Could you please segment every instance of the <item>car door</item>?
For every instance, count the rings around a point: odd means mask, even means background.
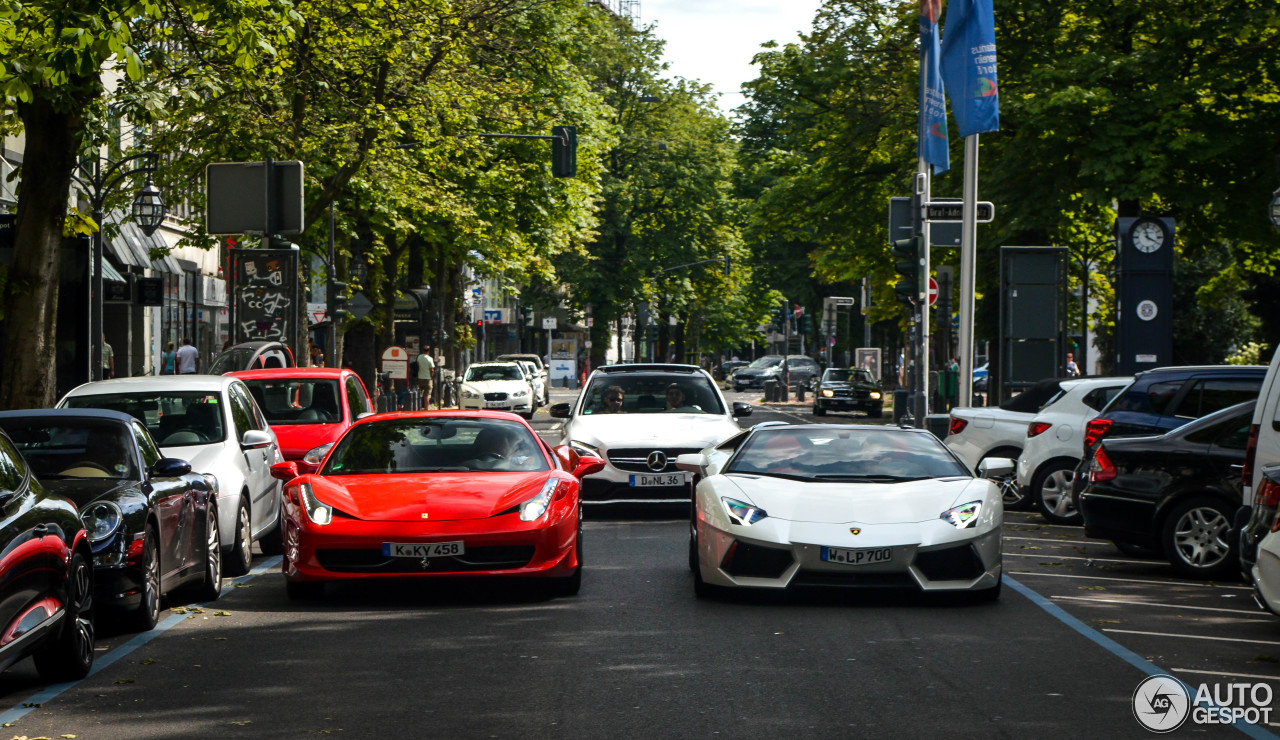
[[[129,426],[129,431],[135,442],[140,459],[143,491],[150,487],[148,495],[160,523],[158,550],[161,556],[162,579],[192,563],[193,539],[195,535],[194,509],[195,505],[189,486],[181,479],[155,475],[152,471],[155,464],[162,456],[154,441],[141,423],[134,421]]]
[[[275,481],[269,476],[269,467],[274,458],[269,447],[240,450],[240,457],[243,462],[245,478],[250,497],[250,515],[255,528],[269,517],[274,518],[274,514],[269,508],[269,497]],[[259,428],[252,399],[239,382],[229,386],[227,390],[228,404],[235,435],[234,443],[238,446],[242,444],[245,433]]]
[[[359,416],[372,410],[372,404],[362,382],[356,375],[346,375],[344,381],[344,394],[346,398],[347,414],[345,423],[350,424],[356,420]]]

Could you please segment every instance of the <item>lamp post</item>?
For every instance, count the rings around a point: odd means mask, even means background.
[[[139,173],[147,173],[146,182],[135,196],[130,209],[133,219],[147,236],[151,236],[161,225],[167,210],[158,190],[151,180],[151,174],[157,170],[157,155],[149,152],[128,157],[115,162],[104,163],[99,157],[91,163],[81,162],[71,177],[85,192],[92,206],[92,216],[97,226],[92,243],[93,274],[91,283],[90,328],[91,365],[89,378],[100,381],[102,374],[103,312],[103,274],[102,265],[103,253],[104,203],[108,196],[125,180]],[[135,162],[140,163],[130,169],[125,169]]]
[[[1273,227],[1280,229],[1280,187],[1273,194],[1268,206],[1268,217]]]

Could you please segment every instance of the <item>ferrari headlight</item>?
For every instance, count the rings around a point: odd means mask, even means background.
[[[877,400],[881,399],[882,395],[879,391],[873,391],[869,393],[869,398],[873,400]]]
[[[544,515],[549,507],[559,482],[556,478],[551,478],[546,481],[538,494],[520,505],[519,510],[519,516],[522,521],[534,521]]]
[[[597,457],[603,457],[600,453],[597,447],[577,440],[570,440],[568,445],[576,452],[580,455],[587,455]]]
[[[823,397],[830,398],[834,396],[834,389],[823,388],[820,392]]]
[[[982,506],[981,501],[975,501],[952,508],[941,514],[940,518],[945,520],[954,526],[961,529],[971,527],[976,523]]]
[[[729,497],[720,497],[733,523],[745,526],[753,524],[769,516],[764,510],[754,506]]]
[[[319,466],[323,461],[328,452],[333,446],[333,441],[314,448],[307,452],[303,459],[304,462],[312,466]]]
[[[89,504],[80,515],[90,542],[98,542],[106,539],[113,535],[119,528],[122,522],[122,514],[119,508],[113,503],[104,501]]]
[[[300,500],[306,513],[311,522],[321,526],[329,524],[332,519],[332,508],[320,501],[315,497],[311,486],[307,483],[301,483],[298,488]]]
[[[529,390],[518,390],[510,394],[514,398],[521,398],[529,395]]]

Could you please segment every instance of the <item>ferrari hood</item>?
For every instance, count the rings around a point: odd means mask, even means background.
[[[724,477],[744,494],[743,500],[765,510],[770,517],[797,522],[881,524],[913,523],[937,519],[942,513],[959,504],[986,499],[987,481],[964,477],[892,483],[818,483],[740,474],[730,474]]]
[[[504,511],[537,495],[549,472],[540,471],[507,473],[493,472],[437,473],[390,475],[312,476],[308,478],[317,499],[360,520],[412,522],[484,519]]]
[[[737,424],[724,415],[688,413],[589,414],[577,417],[566,427],[566,441],[573,440],[604,448],[648,446],[702,448],[716,444],[741,431]]]

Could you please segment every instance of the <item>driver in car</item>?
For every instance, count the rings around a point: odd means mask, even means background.
[[[535,452],[524,437],[515,431],[496,427],[490,427],[482,430],[477,436],[473,444],[474,456],[466,463],[471,469],[509,471],[528,469],[537,466]]]

